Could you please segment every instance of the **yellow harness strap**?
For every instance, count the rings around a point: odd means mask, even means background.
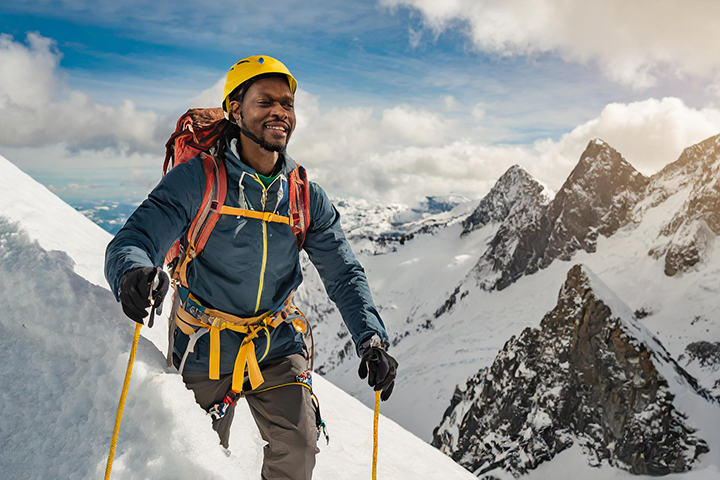
[[[272,222],[286,224],[292,226],[291,218],[270,212],[260,212],[252,210],[244,209],[223,205],[219,212],[220,214],[251,218],[261,220],[265,222]],[[188,264],[196,257],[195,247],[192,242],[189,245],[180,265],[175,270],[176,274],[172,277],[186,288],[188,284],[186,274]]]
[[[275,222],[290,225],[290,218],[272,213],[273,212],[259,212],[257,211],[231,207],[224,205],[221,208],[220,213],[226,215],[239,216],[257,219],[268,222]]]
[[[212,324],[207,324],[198,320],[182,308],[178,308],[176,316],[176,324],[186,334],[194,333],[193,326],[207,328],[210,332],[209,379],[219,380],[220,362],[220,331],[227,329],[246,335],[242,342],[234,365],[232,387],[234,391],[240,392],[244,383],[246,369],[247,369],[252,389],[259,387],[264,381],[258,362],[254,344],[252,340],[258,337],[261,332],[265,331],[269,339],[269,328],[277,328],[284,320],[283,311],[273,314],[269,312],[261,316],[245,319],[216,310],[206,309],[204,313],[212,319]]]

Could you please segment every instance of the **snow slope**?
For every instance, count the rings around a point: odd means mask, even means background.
[[[0,349],[4,354],[0,367],[0,468],[2,478],[102,478],[118,401],[127,362],[134,324],[125,317],[109,291],[102,284],[102,255],[109,236],[0,156],[0,305]],[[113,471],[113,478],[194,479],[257,479],[262,461],[262,443],[246,404],[240,404],[231,434],[229,458],[220,448],[209,418],[195,403],[191,392],[186,390],[179,376],[165,367],[162,320],[153,330],[143,329],[123,419]],[[315,479],[370,478],[372,443],[372,411],[317,375],[314,384],[331,437],[330,445],[321,444]],[[470,473],[383,415],[380,422],[379,479],[436,479],[473,478]]]
[[[0,155],[0,215],[12,221],[21,222],[23,229],[47,251],[57,250],[66,252],[75,263],[76,272],[96,285],[105,286],[106,282],[102,270],[96,267],[103,264],[105,247],[112,237],[104,230],[77,213],[72,207],[61,201],[53,193],[16,167],[7,159]]]

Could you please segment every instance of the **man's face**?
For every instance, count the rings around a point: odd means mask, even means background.
[[[260,141],[260,146],[267,150],[277,152],[282,151],[286,146],[295,127],[296,120],[294,108],[294,97],[285,78],[278,77],[262,78],[253,83],[245,94],[242,105],[235,100],[230,103],[233,114],[243,128],[255,135]]]

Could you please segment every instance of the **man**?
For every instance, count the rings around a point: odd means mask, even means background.
[[[175,332],[173,360],[188,388],[193,390],[199,405],[213,414],[213,428],[218,432],[222,446],[227,447],[235,403],[226,399],[240,393],[230,388],[239,382],[264,441],[263,479],[310,479],[315,462],[317,431],[310,389],[298,384],[307,379],[307,352],[302,335],[285,320],[266,329],[245,330],[233,326],[278,316],[302,279],[295,234],[289,225],[245,216],[221,215],[200,255],[193,258],[184,271],[185,281],[178,288],[178,328]],[[224,91],[223,108],[230,123],[211,152],[223,161],[227,172],[226,206],[289,217],[288,179],[298,166],[285,151],[296,124],[294,105],[296,80],[282,63],[266,55],[244,58],[229,70]],[[128,317],[142,324],[153,299],[161,300],[170,280],[159,268],[171,243],[185,235],[202,202],[206,175],[198,157],[171,169],[106,248],[105,276]],[[322,278],[330,298],[337,304],[362,359],[359,372],[387,400],[393,389],[397,363],[386,351],[388,336],[374,304],[363,268],[354,256],[340,226],[339,215],[321,187],[311,181],[309,193],[310,219],[303,246]],[[219,341],[219,356],[211,335],[204,335],[207,325],[196,323],[186,313],[203,308],[231,322],[227,328],[214,332]],[[235,361],[246,354],[249,380],[245,382],[245,363]],[[217,368],[219,379],[212,379],[213,368]],[[191,325],[182,325],[181,314]],[[254,374],[254,366],[259,365],[260,375]]]

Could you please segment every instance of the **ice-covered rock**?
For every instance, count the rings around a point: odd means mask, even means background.
[[[509,215],[492,241],[489,248],[479,260],[474,273],[481,288],[488,290],[505,288],[523,275],[533,273],[548,266],[556,259],[569,260],[577,250],[596,251],[598,235],[610,236],[633,219],[633,209],[644,193],[649,180],[632,167],[617,151],[601,140],[595,139],[589,143],[580,160],[562,187],[548,205],[540,210],[536,207],[517,216]]]
[[[488,194],[482,199],[477,207],[463,222],[463,236],[492,222],[500,223],[512,215],[517,216],[526,212],[536,211],[547,205],[551,194],[549,189],[536,180],[522,167],[518,165],[514,165],[507,170],[498,180]]]
[[[516,476],[527,472],[576,443],[581,445],[591,466],[605,462],[637,474],[659,475],[690,470],[700,455],[708,451],[707,445],[687,422],[687,415],[674,405],[677,394],[702,395],[701,401],[711,401],[710,396],[698,389],[695,380],[676,363],[656,338],[635,319],[631,310],[608,289],[587,267],[576,265],[570,270],[560,291],[556,307],[543,318],[540,328],[528,328],[507,342],[489,369],[483,369],[456,392],[442,422],[434,432],[433,444],[478,476],[501,469]]]
[[[680,272],[687,271],[698,264],[706,263],[711,253],[716,235],[720,234],[720,185],[717,180],[720,173],[720,134],[684,150],[680,158],[653,177],[648,193],[659,201],[681,188],[690,188],[689,195],[683,205],[664,226],[661,232],[666,241],[650,251],[650,255],[656,258],[664,258],[666,275],[673,276]]]

